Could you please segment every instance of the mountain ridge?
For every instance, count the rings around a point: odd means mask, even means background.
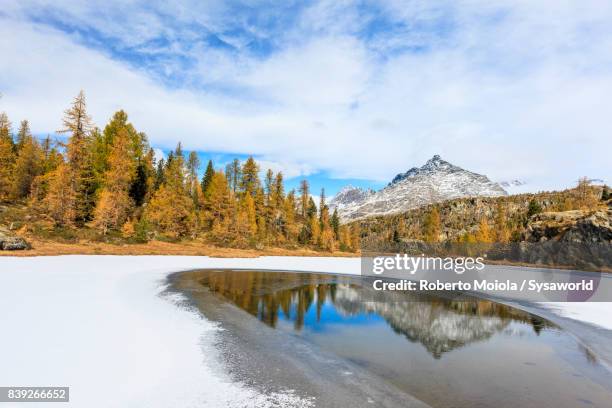
[[[404,173],[397,174],[388,185],[378,191],[346,186],[329,202],[330,209],[336,209],[342,221],[346,222],[378,215],[393,214],[422,206],[455,198],[467,197],[500,196],[508,194],[501,185],[490,180],[487,176],[469,171],[445,161],[439,155],[435,155],[420,167],[413,167]]]

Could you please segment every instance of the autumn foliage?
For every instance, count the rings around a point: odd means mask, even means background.
[[[340,225],[337,213],[330,214],[323,191],[318,207],[311,196],[308,181],[302,181],[300,191],[285,191],[283,173],[267,170],[262,180],[262,169],[252,156],[242,162],[236,159],[222,168],[216,168],[211,160],[202,170],[196,152],[186,154],[180,144],[163,159],[157,161],[145,134],[136,130],[123,110],[116,112],[103,129],[97,128],[88,114],[85,96],[81,91],[66,111],[59,132],[67,134],[67,142],[54,142],[48,137],[41,141],[31,135],[28,121],[21,122],[16,138],[11,132],[11,124],[6,114],[0,113],[0,201],[26,201],[32,209],[45,216],[58,228],[95,231],[100,237],[117,236],[141,242],[154,239],[165,240],[192,240],[224,246],[262,248],[267,246],[300,247],[330,251],[358,251],[360,234],[358,226]]]

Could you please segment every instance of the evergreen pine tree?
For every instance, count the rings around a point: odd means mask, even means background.
[[[531,199],[529,202],[527,214],[527,218],[531,218],[534,215],[542,212],[542,208],[539,203],[535,199]]]
[[[209,160],[201,183],[202,191],[205,197],[209,197],[209,193],[208,191],[209,187],[212,182],[215,173],[213,164],[212,160]]]
[[[130,149],[132,156],[136,161],[140,160],[148,153],[149,147],[146,136],[145,134],[136,130],[132,123],[128,122],[128,115],[124,110],[120,110],[115,112],[103,131],[102,138],[102,143],[106,151],[103,156],[108,158],[110,154],[110,150],[119,132],[123,129],[127,132],[129,139]]]
[[[318,213],[317,208],[315,202],[312,197],[308,197],[308,206],[306,212],[306,217],[309,219],[313,217],[318,220],[317,215]]]
[[[164,169],[163,182],[158,189],[153,195],[150,202],[147,206],[144,214],[151,228],[172,238],[179,238],[188,236],[194,231],[195,223],[194,204],[185,185],[184,159],[180,142],[175,151],[170,153]]]
[[[135,175],[129,189],[129,196],[133,201],[135,206],[139,207],[143,205],[151,187],[153,175],[152,157],[146,158],[136,165]]]
[[[254,198],[260,188],[259,171],[259,167],[253,158],[254,157],[249,157],[245,162],[242,167],[241,172],[241,183],[240,181],[241,191],[244,193],[251,194]]]
[[[335,239],[338,240],[340,239],[340,233],[339,229],[340,225],[339,214],[338,216],[337,208],[334,208],[330,222],[332,229],[333,230]]]
[[[157,164],[155,173],[154,190],[157,190],[165,181],[165,171],[166,163],[164,159],[162,157]]]

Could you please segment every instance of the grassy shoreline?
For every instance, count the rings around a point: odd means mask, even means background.
[[[64,243],[35,239],[28,237],[28,241],[33,249],[12,251],[0,251],[0,256],[16,256],[21,257],[67,255],[170,255],[203,256],[235,258],[250,258],[262,256],[298,256],[321,257],[360,257],[359,253],[335,251],[334,252],[318,251],[307,249],[292,249],[271,247],[262,249],[246,249],[222,247],[196,242],[181,242],[175,243],[159,241],[151,241],[147,243],[114,244],[100,242],[82,241],[75,243]]]
[[[221,247],[192,241],[176,242],[151,241],[147,243],[135,244],[116,244],[86,241],[75,243],[65,243],[34,239],[29,238],[33,249],[12,251],[0,251],[0,257],[25,257],[71,255],[108,255],[143,256],[147,255],[190,256],[205,256],[221,258],[254,258],[264,256],[326,257],[361,257],[360,253],[336,251],[330,252],[307,249],[293,249],[273,247],[261,249],[248,249]],[[486,264],[534,268],[572,270],[576,269],[566,265],[531,264],[522,262],[508,262],[492,260],[487,260]],[[612,273],[612,268],[602,268],[599,272]]]

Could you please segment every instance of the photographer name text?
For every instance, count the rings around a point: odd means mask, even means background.
[[[473,291],[471,290],[482,291],[518,292],[529,291],[539,293],[548,292],[587,291],[592,291],[594,287],[593,281],[587,279],[575,282],[540,282],[536,280],[524,280],[515,282],[508,280],[504,281],[496,280],[491,281],[483,279],[482,280],[447,282],[436,280],[420,280],[416,281],[410,280],[386,281],[381,279],[373,280],[372,287],[378,291]]]

